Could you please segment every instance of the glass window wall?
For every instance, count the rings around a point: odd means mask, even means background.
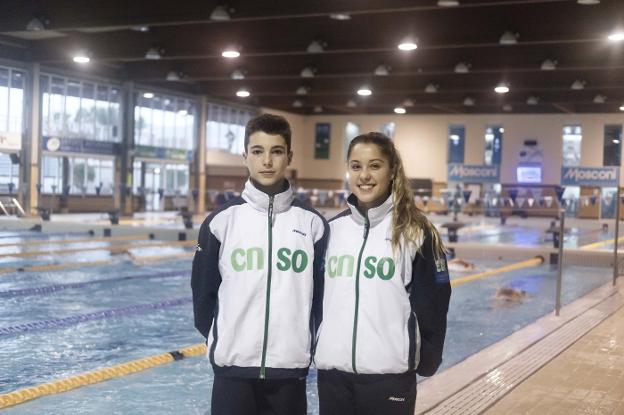
[[[216,150],[220,150],[235,154],[240,154],[244,152],[244,138],[245,126],[249,120],[257,115],[255,112],[247,110],[210,103],[208,107],[206,130],[206,144],[208,149]]]

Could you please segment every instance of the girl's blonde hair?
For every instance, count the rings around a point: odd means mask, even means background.
[[[349,145],[347,153],[347,159],[349,158],[353,148],[358,144],[375,144],[388,160],[390,165],[392,181],[391,186],[393,198],[392,227],[392,247],[394,252],[399,252],[401,237],[407,242],[413,243],[417,246],[421,246],[428,236],[430,236],[434,255],[438,258],[444,254],[445,249],[438,231],[421,210],[416,207],[409,180],[406,176],[401,158],[392,140],[383,134],[376,132],[369,133],[360,135],[354,138]]]

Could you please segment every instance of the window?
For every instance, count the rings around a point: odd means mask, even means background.
[[[44,136],[58,136],[62,138],[78,138],[90,140],[119,142],[121,138],[119,134],[120,128],[120,90],[113,86],[47,75],[40,75],[40,86],[42,93],[42,131]]]
[[[464,125],[450,125],[449,128],[448,155],[448,163],[464,163],[465,143],[465,129]]]
[[[359,125],[356,124],[351,122],[347,122],[345,128],[345,142],[344,157],[346,161],[348,150],[348,148],[352,140],[359,135],[360,135],[360,129]]]
[[[4,67],[0,67],[0,132],[12,132],[22,134],[24,99],[24,72],[15,69]]]
[[[97,158],[75,157],[49,156],[42,156],[42,192],[61,194],[63,187],[63,163],[67,163],[68,167],[68,184],[70,187],[70,194],[108,195],[112,195],[114,190],[114,162],[112,158]]]
[[[0,192],[4,193],[4,191],[8,193],[10,188],[9,184],[13,184],[12,185],[11,193],[17,191],[19,184],[19,164],[13,164],[9,155],[7,154],[0,153]]]
[[[393,139],[394,137],[396,125],[394,122],[391,122],[387,123],[381,124],[379,131],[380,132],[385,135],[389,138]]]
[[[62,188],[62,157],[52,156],[42,156],[42,186],[41,193],[51,193],[56,194],[61,192]]]
[[[603,166],[619,166],[621,158],[622,125],[604,125],[603,163]]]
[[[151,98],[146,98],[143,91],[137,93],[134,113],[135,117],[135,144],[149,146],[193,150],[196,139],[195,121],[196,117],[196,105],[191,101],[186,99],[156,94],[150,94]]]
[[[484,165],[500,165],[502,156],[502,145],[504,129],[501,125],[490,125],[486,127],[485,139]]]
[[[562,165],[566,167],[569,166],[579,166],[581,159],[581,152],[582,130],[581,125],[567,125],[563,127],[563,143],[562,152],[563,156]]]
[[[244,136],[245,126],[249,120],[254,117],[257,113],[241,109],[210,103],[208,107],[206,130],[207,148],[222,150],[235,154],[240,154],[244,152]]]

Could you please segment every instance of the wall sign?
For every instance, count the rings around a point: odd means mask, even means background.
[[[610,187],[615,187],[618,185],[619,167],[562,167],[561,174],[561,184],[567,186],[587,186]]]
[[[114,156],[120,154],[120,144],[113,142],[106,142],[93,140],[66,138],[44,136],[42,139],[42,149],[46,151],[53,152],[78,153],[83,154],[110,155]]]
[[[453,163],[448,165],[448,181],[486,183],[500,183],[500,169],[498,165],[479,165],[457,164]]]
[[[328,123],[317,123],[315,127],[315,146],[314,159],[329,159],[330,141],[330,135],[331,125]]]

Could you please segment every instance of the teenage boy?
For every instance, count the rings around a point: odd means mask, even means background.
[[[197,250],[193,261],[192,280],[195,326],[207,339],[208,355],[215,374],[212,392],[212,415],[250,415],[266,413],[280,415],[305,415],[307,410],[306,379],[317,329],[322,315],[323,274],[321,269],[328,235],[328,224],[320,214],[297,200],[289,183],[284,176],[292,158],[290,125],[282,116],[264,114],[249,121],[246,127],[244,161],[249,171],[249,179],[241,196],[230,201],[210,214],[200,228]]]

